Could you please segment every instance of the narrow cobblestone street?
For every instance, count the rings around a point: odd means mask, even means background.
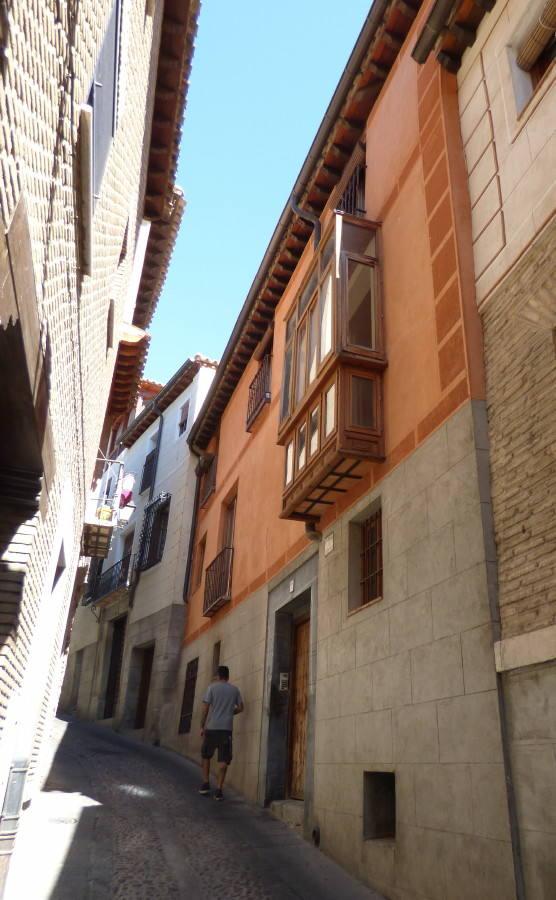
[[[171,753],[140,744],[93,725],[57,719],[54,728],[54,761],[42,790],[24,815],[8,881],[7,900],[80,900],[84,898],[148,898],[202,900],[260,900],[304,898],[355,900],[380,900],[379,896],[354,881],[329,859],[268,813],[251,807],[228,791],[223,805],[198,795],[199,771],[195,765]]]

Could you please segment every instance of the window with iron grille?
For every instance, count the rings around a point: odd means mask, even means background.
[[[356,165],[347,183],[337,207],[338,210],[354,216],[365,216],[365,164]]]
[[[95,69],[89,95],[88,102],[93,111],[93,198],[95,203],[98,198],[109,151],[116,126],[116,110],[120,23],[121,19],[121,0],[116,0],[112,9]]]
[[[186,670],[186,675],[182,705],[178,729],[178,733],[183,734],[188,734],[191,730],[192,718],[198,669],[198,657],[188,662]]]
[[[167,493],[162,493],[154,501],[146,506],[139,548],[137,565],[140,570],[145,570],[156,564],[162,559],[167,531],[171,496]]]
[[[360,601],[363,605],[382,596],[383,571],[382,566],[382,516],[380,508],[361,524],[361,549],[360,553],[361,563],[361,588]]]
[[[353,611],[382,597],[383,593],[382,513],[380,506],[374,505],[369,511],[350,523],[349,538],[349,611]]]
[[[155,447],[146,456],[141,479],[140,493],[141,493],[150,488],[153,482],[155,472],[157,448]]]
[[[187,428],[189,413],[189,401],[185,401],[187,402],[182,406],[180,413],[180,418],[179,422],[178,429],[179,436],[182,436],[185,432]]]

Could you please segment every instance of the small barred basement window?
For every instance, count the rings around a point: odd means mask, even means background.
[[[395,838],[396,826],[395,772],[364,772],[364,800],[363,823],[363,840],[390,839]]]

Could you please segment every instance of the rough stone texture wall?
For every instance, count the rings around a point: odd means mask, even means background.
[[[484,324],[488,413],[491,447],[492,495],[499,570],[499,597],[503,639],[556,624],[556,452],[556,362],[553,335],[550,328],[530,320],[530,300],[538,302],[543,292],[556,293],[556,221],[530,249],[516,270],[505,281],[486,306],[483,318]]]
[[[221,641],[220,663],[230,667],[230,680],[240,688],[246,709],[234,720],[234,757],[227,779],[232,786],[253,803],[257,800],[261,719],[263,707],[264,667],[266,627],[267,590],[266,586],[256,592],[217,622],[214,626],[184,648],[177,684],[173,724],[173,731],[162,735],[163,744],[199,762],[201,745],[200,728],[201,703],[204,693],[212,679],[213,646],[216,642]],[[199,663],[191,731],[186,735],[178,735],[178,728],[187,662],[198,657]]]
[[[392,900],[427,898],[513,900],[515,893],[493,650],[491,604],[494,552],[490,524],[485,404],[468,402],[386,478],[376,491],[357,503],[333,528],[334,551],[324,556],[326,533],[320,549],[314,806],[323,849]],[[350,591],[360,586],[350,584],[349,565],[350,523],[380,497],[382,507],[384,566],[384,598],[348,615]],[[396,840],[364,840],[363,835],[363,772],[396,772]]]
[[[113,140],[93,220],[93,264],[91,276],[83,276],[80,269],[81,200],[77,164],[79,105],[86,101],[112,2],[108,0],[60,3],[56,0],[9,2],[2,39],[6,49],[0,83],[0,217],[7,230],[17,204],[24,197],[30,226],[39,320],[51,353],[49,413],[52,421],[56,475],[45,515],[39,520],[26,573],[19,628],[11,661],[4,663],[4,671],[12,674],[1,686],[4,716],[14,689],[20,686],[27,669],[41,604],[50,598],[49,578],[60,547],[55,546],[63,489],[73,496],[69,539],[65,543],[66,566],[63,589],[56,593],[57,608],[50,611],[58,625],[48,652],[50,661],[33,754],[37,756],[41,731],[55,703],[60,683],[60,651],[79,550],[86,493],[97,449],[116,353],[106,348],[107,314],[111,297],[115,302],[116,345],[135,244],[136,227],[141,214],[162,7],[157,3],[154,17],[146,16],[144,0],[123,0],[117,130]],[[128,223],[128,253],[116,278],[125,229]],[[32,650],[44,653],[40,635]]]

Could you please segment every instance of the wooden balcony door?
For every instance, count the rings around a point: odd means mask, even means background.
[[[224,512],[224,517],[222,535],[222,548],[232,548],[234,544],[235,515],[236,511],[236,498],[235,495],[226,506]]]
[[[294,625],[293,658],[293,679],[291,689],[291,725],[289,778],[290,788],[289,792],[291,797],[295,799],[304,799],[305,770],[306,758],[309,658],[310,634],[310,620]]]

